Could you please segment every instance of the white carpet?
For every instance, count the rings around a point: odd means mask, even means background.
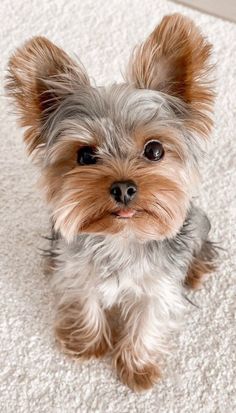
[[[1,238],[0,245],[1,264],[0,281],[1,294],[0,307],[0,412],[5,413],[75,413],[134,413],[232,413],[236,411],[235,388],[236,367],[235,334],[235,262],[236,250],[235,229],[236,175],[236,25],[182,7],[162,0],[96,0],[31,0],[2,0],[0,5],[1,79],[4,74],[9,54],[26,39],[36,34],[44,34],[68,51],[76,52],[98,84],[120,79],[119,67],[124,68],[131,48],[148,34],[164,14],[180,11],[194,18],[213,42],[217,61],[218,95],[215,114],[216,122],[209,157],[203,169],[203,190],[200,202],[208,212],[212,222],[212,239],[221,242],[226,251],[222,253],[219,270],[207,283],[204,289],[190,298],[201,308],[189,307],[185,328],[176,338],[176,350],[167,359],[164,379],[152,390],[140,395],[134,394],[120,383],[111,369],[110,360],[88,362],[81,365],[66,358],[56,347],[52,331],[53,298],[48,279],[43,275],[39,250],[47,244],[40,236],[48,233],[47,215],[34,186],[37,174],[26,158],[22,141],[22,133],[16,126],[7,101],[1,94],[0,123],[1,154],[0,165]]]

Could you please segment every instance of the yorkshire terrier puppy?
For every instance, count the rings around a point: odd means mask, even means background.
[[[110,350],[114,364],[122,381],[136,391],[151,387],[160,376],[158,361],[161,354],[167,350],[169,335],[176,326],[185,306],[184,288],[196,288],[202,282],[204,275],[214,269],[214,246],[208,239],[210,224],[205,214],[192,203],[199,178],[199,161],[203,156],[206,142],[212,126],[211,114],[214,96],[209,79],[211,46],[192,21],[177,14],[165,17],[141,46],[137,47],[131,57],[125,82],[107,87],[94,87],[83,67],[44,37],[36,37],[30,40],[11,57],[6,88],[9,96],[13,98],[19,113],[21,125],[26,127],[24,138],[29,154],[34,154],[41,171],[40,184],[52,214],[53,230],[52,256],[53,280],[57,299],[56,336],[66,352],[80,358],[98,357]]]

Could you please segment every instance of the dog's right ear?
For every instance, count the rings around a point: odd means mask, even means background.
[[[43,135],[43,127],[48,118],[58,107],[63,100],[81,86],[85,85],[89,85],[89,80],[87,75],[84,70],[61,49],[56,46],[44,37],[35,37],[29,41],[10,58],[6,86],[7,95],[13,98],[20,120],[21,126],[27,127],[24,137],[27,147],[29,153],[40,147],[45,145],[45,139]]]

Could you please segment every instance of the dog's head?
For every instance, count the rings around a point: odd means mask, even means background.
[[[29,153],[34,153],[41,166],[41,183],[51,208],[55,226],[69,242],[81,232],[113,234],[120,232],[131,233],[142,239],[162,239],[173,236],[183,224],[197,178],[199,158],[202,154],[202,148],[212,125],[210,115],[212,107],[213,93],[206,81],[206,76],[209,70],[209,59],[211,48],[191,20],[179,15],[166,16],[141,47],[137,48],[131,58],[125,83],[108,87],[93,87],[83,67],[45,38],[37,37],[26,43],[10,60],[7,87],[8,94],[13,97],[20,115],[21,125],[26,127],[25,140]]]

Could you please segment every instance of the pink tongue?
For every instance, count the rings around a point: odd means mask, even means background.
[[[117,210],[116,214],[121,217],[124,218],[130,218],[135,214],[135,210],[131,209],[127,210],[122,210],[122,209],[118,211]]]

